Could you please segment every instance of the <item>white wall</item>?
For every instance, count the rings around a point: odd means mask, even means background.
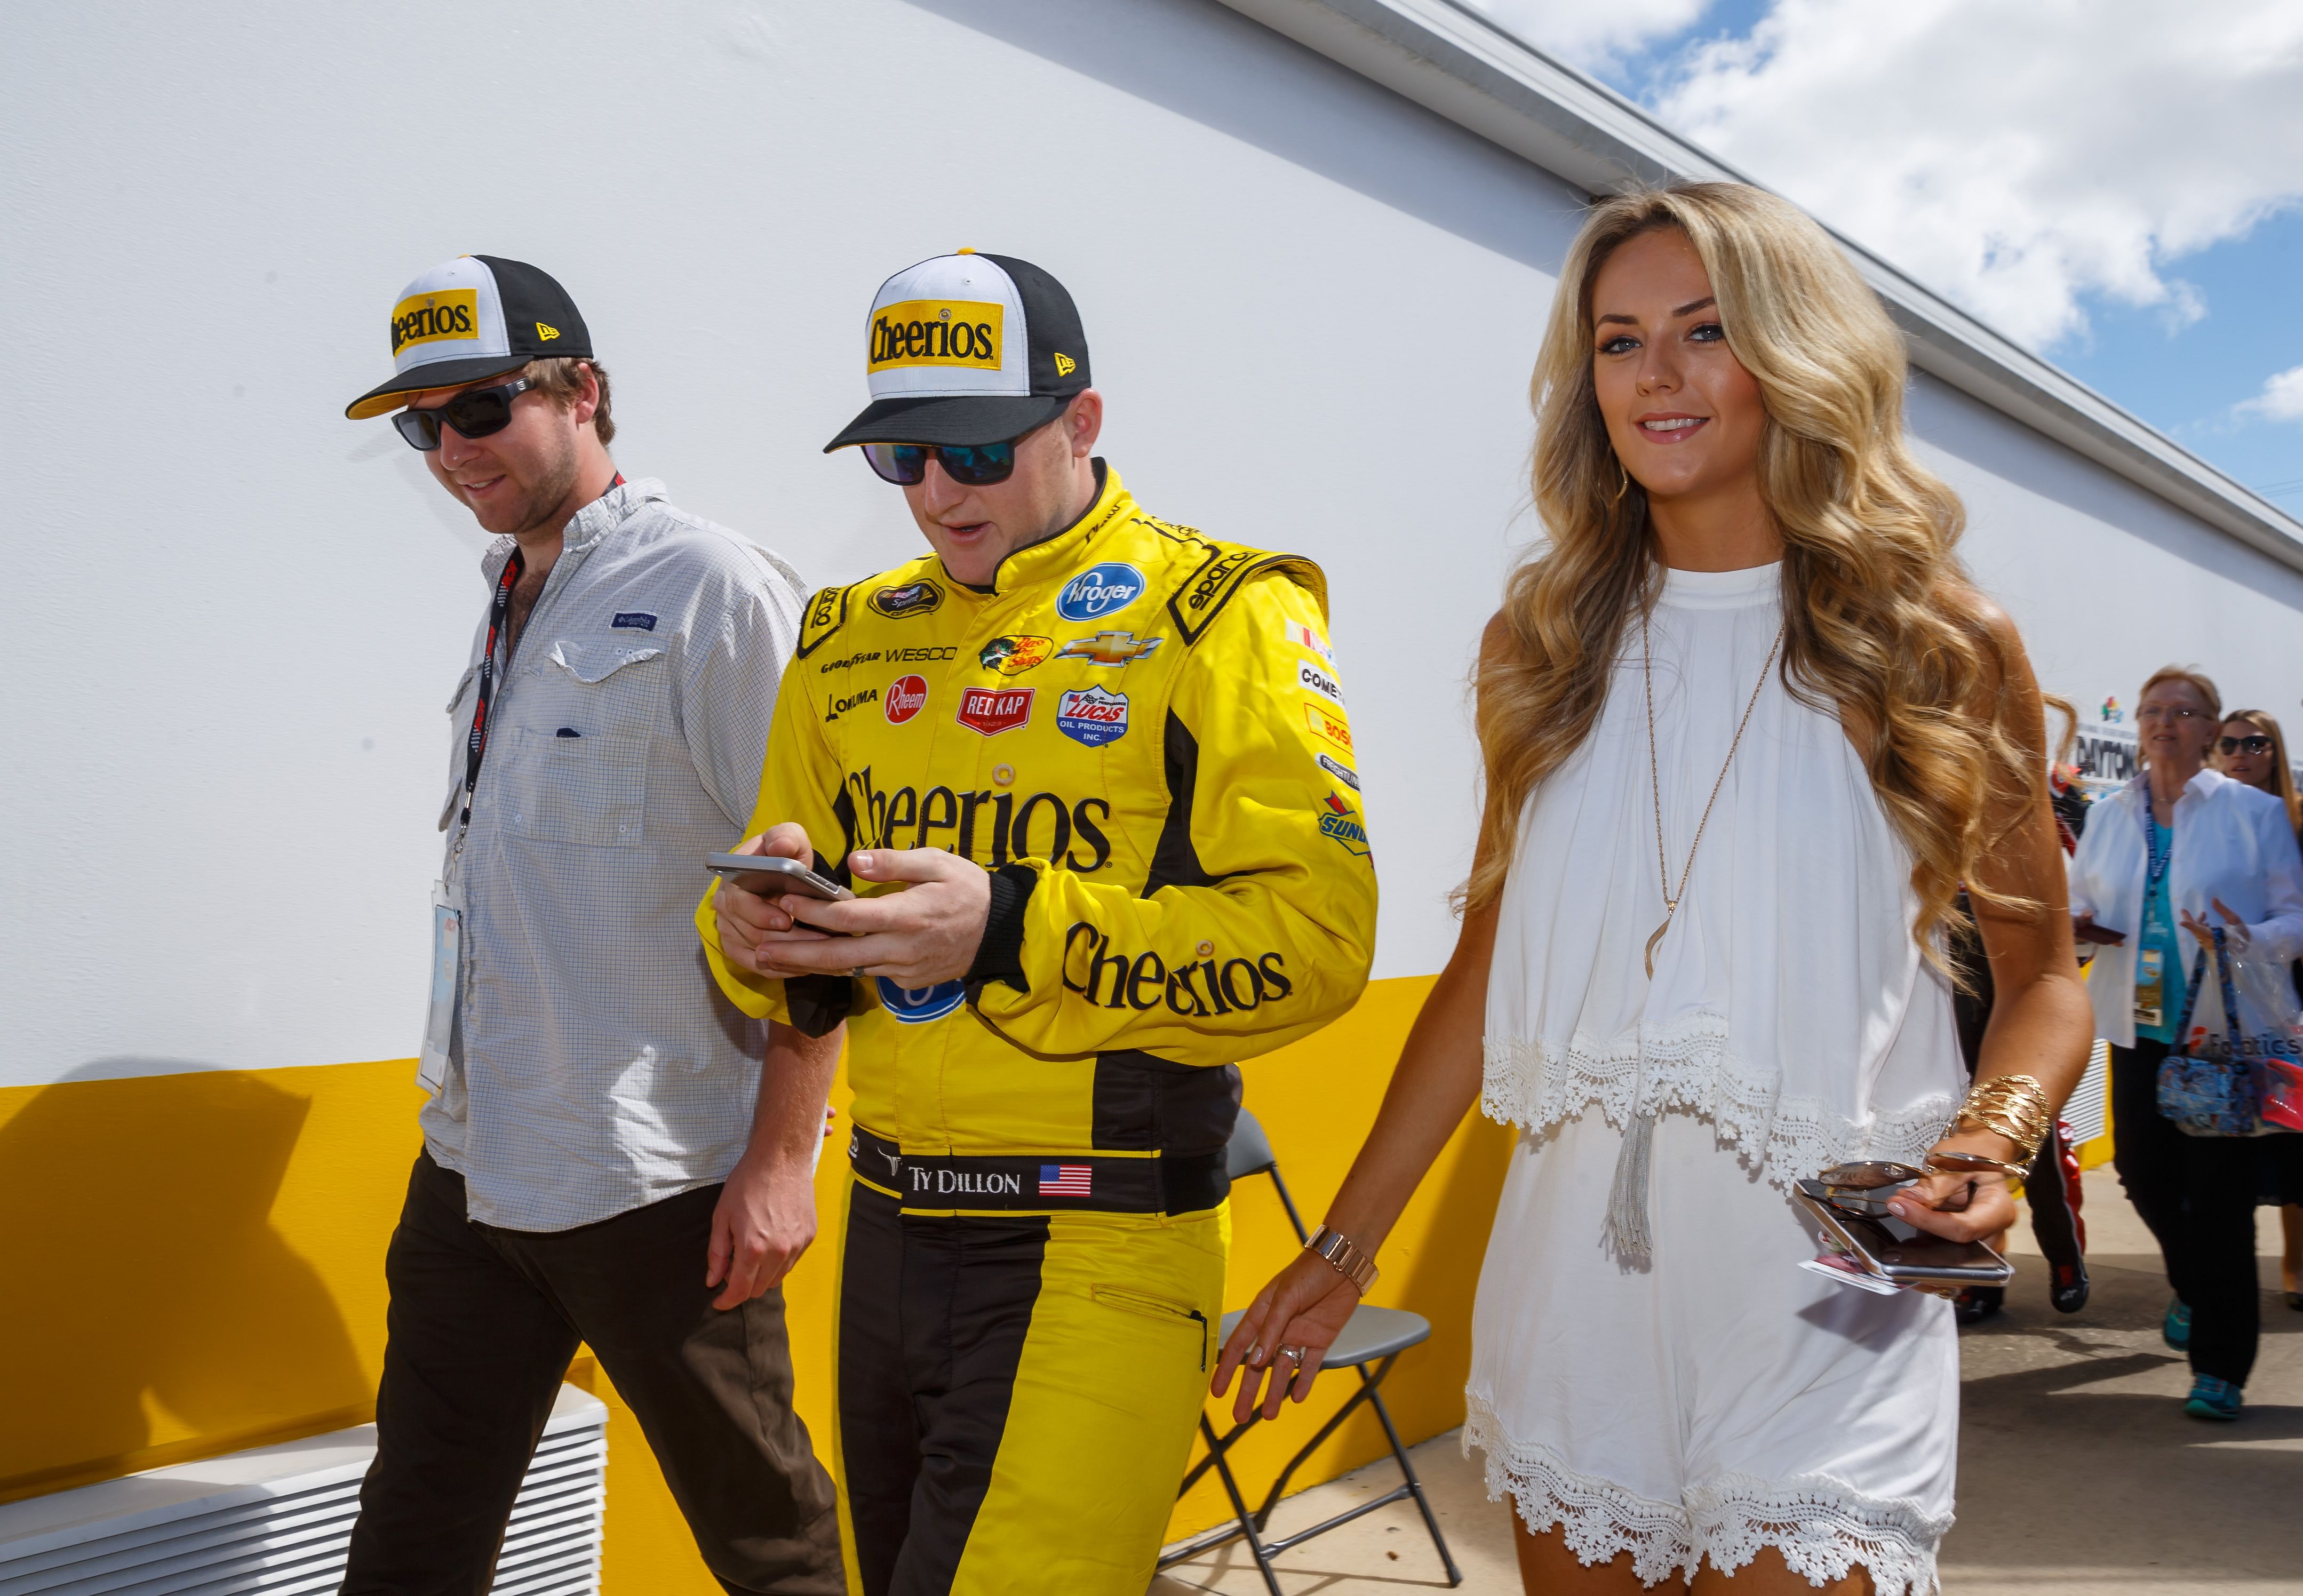
[[[852,578],[909,555],[916,537],[894,493],[821,444],[863,401],[856,332],[873,288],[892,269],[963,244],[1033,258],[1074,290],[1110,410],[1106,452],[1152,511],[1246,543],[1306,551],[1328,565],[1385,895],[1377,974],[1434,971],[1453,938],[1442,898],[1466,866],[1475,773],[1462,682],[1511,545],[1524,537],[1525,376],[1578,198],[1548,176],[1206,0],[853,0],[457,5],[415,1],[387,9],[299,5],[25,7],[2,21],[12,92],[0,105],[0,429],[15,508],[5,536],[15,672],[6,695],[0,1085],[196,1068],[314,1065],[414,1051],[449,690],[482,601],[477,532],[384,422],[346,423],[342,406],[388,372],[384,315],[406,279],[464,250],[534,260],[570,287],[615,377],[622,468],[666,478],[679,502],[775,545],[816,582]],[[1921,385],[1919,428],[1976,509],[1970,558],[2039,640],[2044,676],[2076,697],[2122,691],[2169,655],[2208,663],[2232,696],[2278,707],[2295,695],[2303,583],[1957,397]],[[2178,646],[2145,643],[2128,621],[2150,605]]]
[[[534,260],[570,287],[615,377],[622,468],[666,478],[680,502],[777,546],[814,582],[853,578],[911,554],[916,536],[898,500],[853,456],[818,452],[864,400],[858,332],[873,288],[893,269],[966,243],[1035,259],[1073,289],[1111,411],[1106,451],[1151,510],[1227,538],[1306,552],[1328,563],[1386,890],[1379,972],[1434,970],[1451,936],[1441,895],[1464,868],[1472,773],[1460,688],[1519,496],[1527,350],[1576,200],[1551,180],[1207,0],[987,0],[980,5],[802,0],[774,4],[21,8],[4,21],[11,92],[0,105],[0,421],[14,505],[6,533],[15,674],[4,698],[6,878],[0,1085],[194,1068],[311,1065],[414,1051],[450,690],[485,595],[474,565],[483,540],[384,423],[342,420],[343,404],[389,372],[385,313],[418,270],[464,250]]]

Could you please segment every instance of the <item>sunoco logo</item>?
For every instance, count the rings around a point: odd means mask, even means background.
[[[902,724],[914,718],[925,705],[928,696],[928,685],[919,675],[905,675],[890,683],[882,700],[886,720],[891,724]]]
[[[1128,564],[1113,562],[1100,564],[1072,578],[1061,590],[1057,605],[1059,614],[1067,621],[1092,621],[1126,608],[1143,592],[1147,582],[1139,570]]]
[[[403,300],[393,310],[391,325],[392,349],[395,358],[407,347],[445,340],[469,340],[477,338],[477,290],[465,289],[433,292]]]

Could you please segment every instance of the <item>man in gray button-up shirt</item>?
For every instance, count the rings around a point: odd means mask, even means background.
[[[362,1596],[485,1588],[522,1475],[578,1342],[587,1342],[641,1423],[709,1566],[730,1591],[828,1594],[844,1588],[831,1484],[791,1407],[792,1376],[779,1281],[814,1236],[812,1173],[839,1043],[751,1019],[728,1002],[708,974],[691,921],[707,857],[740,835],[755,801],[772,710],[806,595],[797,572],[741,536],[672,508],[662,483],[625,480],[611,460],[609,391],[581,317],[560,284],[533,266],[466,256],[419,276],[392,309],[395,376],[349,408],[355,418],[387,412],[442,486],[499,537],[482,562],[489,601],[453,697],[443,877],[434,893],[434,981],[423,1064],[425,1144],[387,1258],[389,1336],[378,1401],[378,1454],[365,1483],[344,1590]]]

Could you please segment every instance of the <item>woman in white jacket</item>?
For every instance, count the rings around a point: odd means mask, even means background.
[[[2169,666],[2147,681],[2136,712],[2144,773],[2094,806],[2070,871],[2070,905],[2079,942],[2096,949],[2088,984],[2098,1034],[2110,1043],[2116,1167],[2130,1200],[2158,1241],[2174,1296],[2162,1332],[2170,1345],[2188,1352],[2195,1380],[2186,1410],[2198,1418],[2235,1419],[2255,1355],[2260,1319],[2252,1237],[2257,1162],[2252,1144],[2184,1136],[2156,1112],[2158,1067],[2179,1034],[2189,974],[2200,949],[2183,924],[2213,918],[2226,927],[2229,942],[2275,964],[2303,954],[2303,861],[2281,803],[2271,795],[2204,767],[2222,723],[2219,694],[2208,678]]]

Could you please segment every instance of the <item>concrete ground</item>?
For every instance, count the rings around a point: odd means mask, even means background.
[[[2236,1596],[2303,1591],[2303,1313],[2290,1312],[2278,1290],[2276,1211],[2259,1210],[2265,1334],[2242,1420],[2228,1426],[2189,1419],[2180,1409],[2189,1374],[2157,1334],[2167,1294],[2152,1243],[2105,1167],[2086,1176],[2093,1296],[2082,1313],[2060,1316],[2046,1305],[2044,1266],[2021,1229],[2012,1245],[2020,1269],[2004,1314],[1964,1331],[1959,1522],[1944,1546],[1941,1566],[1945,1596],[2025,1596],[2114,1592],[2118,1596]],[[1402,1501],[1286,1554],[1278,1560],[1286,1596],[1395,1596],[1446,1588],[1444,1573],[1413,1504]],[[1479,1459],[1464,1460],[1453,1432],[1413,1448],[1412,1455],[1461,1570],[1467,1596],[1519,1592],[1506,1507],[1487,1501]],[[1186,1596],[1203,1590],[1251,1596],[1264,1588],[1244,1548],[1236,1542],[1155,1579],[1150,1596]],[[1387,1460],[1292,1498],[1273,1516],[1275,1533],[1333,1514],[1395,1486],[1396,1468]]]

